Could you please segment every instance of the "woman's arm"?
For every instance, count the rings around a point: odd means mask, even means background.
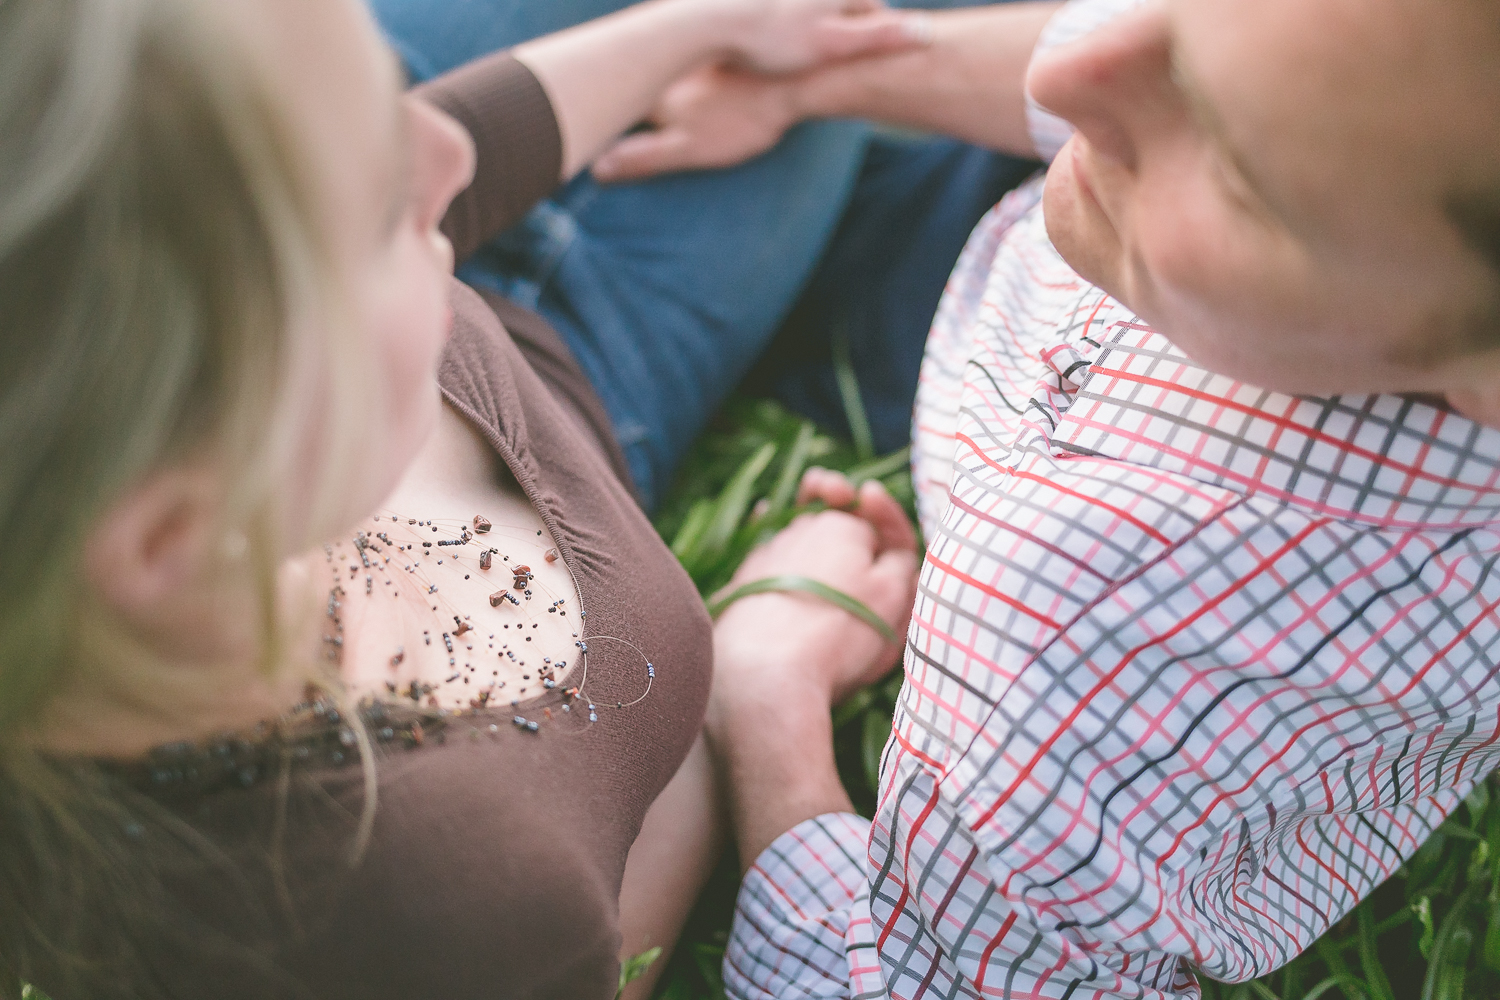
[[[928,19],[928,44],[915,50],[874,55],[788,76],[760,75],[733,68],[708,67],[669,89],[651,117],[658,129],[624,138],[595,163],[595,173],[601,180],[624,181],[671,171],[731,166],[769,149],[793,124],[812,117],[860,117],[947,135],[1014,155],[1035,155],[1026,120],[1025,74],[1040,33],[1060,5],[1055,2],[1026,2],[932,13]]]
[[[579,171],[614,139],[645,117],[670,83],[707,62],[732,62],[760,72],[799,72],[830,59],[909,48],[922,41],[920,17],[886,9],[876,0],[650,0],[609,16],[518,46],[512,54],[533,72],[550,97],[562,137],[564,181]]]
[[[468,63],[419,86],[415,92],[459,121],[476,141],[477,165],[473,183],[453,200],[442,226],[460,263],[488,240],[519,220],[535,203],[583,168],[602,148],[644,117],[670,82],[706,60],[731,59],[748,66],[777,70],[803,69],[819,61],[920,45],[920,17],[884,9],[877,0],[651,0],[620,12]]]

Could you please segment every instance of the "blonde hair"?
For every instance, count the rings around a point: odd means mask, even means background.
[[[90,670],[78,635],[90,628],[81,581],[82,540],[121,492],[150,471],[212,447],[227,471],[228,526],[245,532],[260,588],[268,669],[279,660],[273,596],[276,554],[305,539],[278,538],[277,484],[284,482],[313,396],[324,402],[325,450],[332,457],[352,454],[336,444],[359,421],[353,331],[330,320],[319,338],[290,336],[299,318],[339,315],[328,258],[290,129],[257,56],[239,41],[218,0],[0,0],[0,541],[0,979],[0,996],[11,992],[3,972],[23,978],[37,953],[74,971],[76,996],[89,995],[90,976],[115,975],[86,954],[57,958],[82,944],[17,907],[18,886],[40,884],[61,896],[50,909],[64,914],[103,879],[117,894],[153,898],[124,867],[137,862],[111,845],[125,814],[93,771],[46,761],[14,740],[66,678]],[[350,470],[330,460],[318,495],[328,497]],[[309,534],[331,527],[313,518]],[[306,384],[315,372],[321,394]]]

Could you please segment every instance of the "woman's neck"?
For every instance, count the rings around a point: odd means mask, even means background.
[[[314,567],[317,556],[289,559],[276,575],[276,626],[268,626],[258,591],[248,573],[226,573],[223,579],[202,582],[193,596],[182,601],[176,623],[148,634],[123,635],[98,619],[81,628],[78,660],[92,667],[75,671],[49,702],[26,742],[51,754],[129,759],[168,743],[202,741],[222,734],[249,731],[261,722],[277,718],[302,699],[309,680],[327,675],[323,622],[328,593]]]

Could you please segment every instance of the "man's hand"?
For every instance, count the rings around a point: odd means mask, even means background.
[[[742,599],[722,613],[715,629],[715,675],[706,732],[726,781],[741,864],[748,867],[775,838],[808,818],[853,809],[838,777],[833,755],[830,707],[860,686],[879,678],[894,662],[900,651],[864,622],[839,608],[805,595],[768,593]],[[833,510],[801,517],[746,560],[730,587],[781,574],[811,576],[865,602],[902,634],[914,600],[918,561],[914,533],[902,508],[878,483],[867,483],[857,492],[844,476],[812,469],[804,479],[800,500],[820,499],[834,507],[857,506],[854,514]]]
[[[794,78],[765,76],[727,67],[709,66],[691,74],[670,87],[647,121],[652,129],[628,134],[613,145],[591,166],[595,178],[604,183],[622,183],[670,172],[724,168],[744,162],[772,149],[799,117],[793,100]]]
[[[774,592],[743,598],[724,611],[715,627],[716,702],[804,697],[818,699],[826,709],[884,675],[900,656],[901,644],[887,642],[871,626],[838,607],[810,595]],[[918,562],[915,534],[902,506],[877,482],[867,482],[857,491],[841,474],[813,468],[803,479],[799,502],[823,501],[834,509],[802,516],[746,558],[725,592],[767,577],[793,575],[814,578],[865,603],[903,637],[914,600]]]

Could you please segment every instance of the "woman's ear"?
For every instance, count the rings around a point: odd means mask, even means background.
[[[85,576],[101,600],[130,619],[150,619],[161,604],[202,578],[208,563],[218,556],[215,547],[222,505],[215,478],[202,470],[176,468],[158,471],[122,496],[95,525],[84,545]]]

